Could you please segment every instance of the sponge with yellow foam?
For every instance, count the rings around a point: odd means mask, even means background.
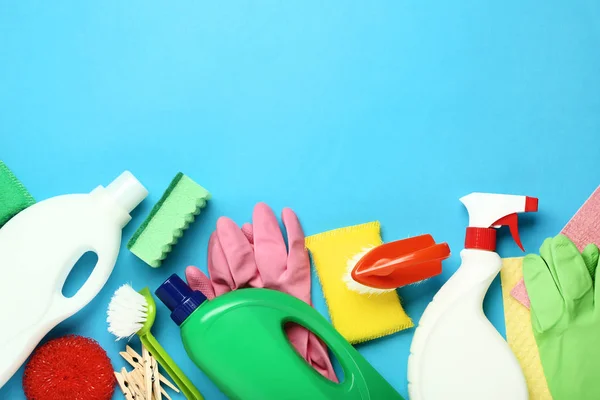
[[[352,344],[368,341],[404,330],[415,326],[403,308],[397,292],[393,291],[375,296],[359,293],[349,290],[344,278],[348,271],[348,262],[367,249],[381,245],[380,225],[377,221],[364,224],[341,228],[307,237],[306,245],[311,254],[315,268],[320,280],[325,298],[327,302],[333,326]]]

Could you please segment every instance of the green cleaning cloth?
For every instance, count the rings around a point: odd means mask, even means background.
[[[5,163],[0,160],[0,228],[10,219],[19,212],[35,203],[35,201],[27,190],[6,165]]]
[[[534,336],[538,347],[543,368],[553,400],[600,399],[600,295],[599,281],[596,277],[600,250],[596,245],[590,244],[580,253],[574,243],[563,234],[545,240],[540,249],[540,255],[529,255],[525,257],[523,265],[524,280],[531,302],[531,317]]]

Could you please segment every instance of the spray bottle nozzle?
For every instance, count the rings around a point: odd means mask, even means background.
[[[465,244],[466,248],[495,251],[496,241],[496,236],[494,228],[502,226],[508,226],[512,236],[519,247],[524,250],[519,234],[518,227],[518,217],[517,213],[524,212],[536,212],[538,209],[538,199],[533,197],[511,195],[480,193],[473,193],[460,199],[468,210],[470,219]]]
[[[538,202],[539,202],[538,198],[526,196],[525,212],[537,212],[538,210]]]

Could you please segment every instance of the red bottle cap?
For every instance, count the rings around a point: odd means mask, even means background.
[[[476,249],[490,251],[495,251],[496,247],[496,230],[493,228],[467,227],[466,231],[465,244],[465,249]]]

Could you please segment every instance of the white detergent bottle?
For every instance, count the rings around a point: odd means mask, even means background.
[[[88,194],[72,194],[54,197],[35,204],[16,215],[0,229],[0,388],[4,385],[19,368],[44,336],[59,323],[80,310],[94,298],[106,283],[115,265],[121,242],[122,229],[131,219],[129,214],[147,195],[147,191],[130,172],[126,171],[107,187],[99,186]],[[96,252],[98,261],[88,279],[73,297],[68,298],[62,295],[62,288],[69,273],[78,260],[88,251]]]
[[[530,197],[511,195],[473,193],[460,199],[469,212],[469,226],[466,232],[465,248],[461,253],[462,263],[460,267],[438,292],[426,309],[416,330],[411,346],[408,367],[409,396],[411,400],[525,400],[529,398],[526,382],[519,364],[507,343],[486,317],[483,311],[483,300],[490,285],[501,269],[502,263],[500,256],[495,252],[496,242],[496,228],[507,224],[515,241],[523,249],[518,233],[517,212],[537,212],[538,200]]]

